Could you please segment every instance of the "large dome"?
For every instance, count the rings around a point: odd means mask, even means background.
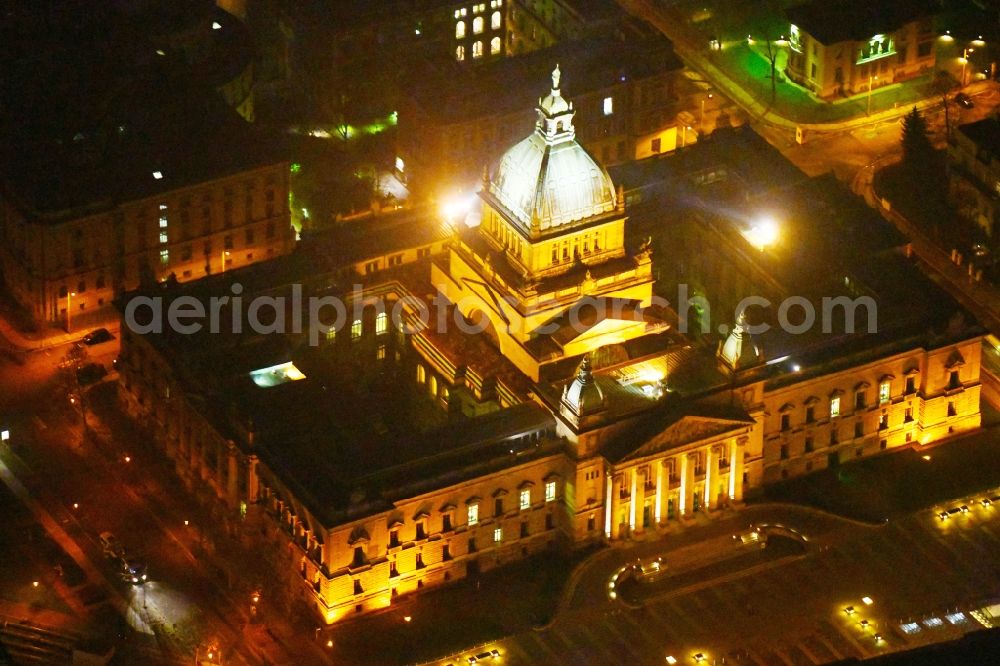
[[[595,161],[576,140],[572,120],[574,113],[572,105],[563,99],[558,88],[559,74],[558,67],[553,74],[553,88],[549,96],[539,102],[539,120],[533,133],[512,147],[502,156],[490,180],[489,192],[513,218],[529,232],[538,232],[615,210],[617,203],[615,187],[607,171]]]

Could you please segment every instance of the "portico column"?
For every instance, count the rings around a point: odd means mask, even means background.
[[[636,507],[638,498],[637,491],[638,468],[631,469],[630,499],[629,514],[629,523],[630,533],[635,531],[636,523]]]
[[[680,515],[687,516],[691,514],[693,506],[694,478],[694,473],[696,462],[694,453],[689,453],[681,457]]]
[[[743,496],[743,465],[744,451],[747,437],[740,437],[732,441],[730,445],[730,463],[729,496],[731,501],[741,501]]]
[[[706,452],[705,484],[704,491],[704,503],[706,510],[715,508],[717,501],[715,490],[716,477],[718,473],[718,453],[715,447],[709,446]]]
[[[654,520],[657,526],[661,521],[662,487],[663,471],[663,462],[661,460],[654,463],[656,468]]]
[[[610,525],[610,530],[611,538],[618,538],[620,529],[619,522],[617,518],[617,512],[621,490],[621,482],[619,478],[609,476],[609,485],[611,490],[609,499],[607,503],[608,517],[607,519]]]

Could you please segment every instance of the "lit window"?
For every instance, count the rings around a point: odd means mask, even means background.
[[[466,34],[466,25],[463,20],[459,20],[456,24],[455,31],[455,38],[460,39],[464,38]]]
[[[483,53],[483,45],[482,41],[476,41],[473,45],[473,58],[478,58],[482,57]]]
[[[500,37],[495,37],[491,40],[490,53],[493,55],[499,54],[501,50],[501,41]]]
[[[830,417],[836,417],[840,415],[840,396],[835,397],[831,398],[830,403]]]
[[[889,382],[882,382],[879,387],[879,401],[881,405],[890,401],[891,395],[891,386]]]
[[[377,349],[377,360],[381,361],[385,359],[386,355],[386,344],[380,344]]]
[[[351,332],[352,340],[356,340],[360,338],[362,333],[362,324],[361,320],[354,320],[352,324]]]
[[[159,210],[161,210],[162,211],[167,209],[167,205],[162,203],[160,204],[159,205]]]
[[[603,99],[603,114],[606,116],[613,114],[613,97],[609,96]]]
[[[159,236],[159,240],[162,244],[168,243],[168,234],[166,230],[160,232]]]
[[[222,28],[222,26],[221,24],[217,22],[213,22],[212,27],[213,30],[218,30]]]
[[[421,385],[425,383],[426,379],[426,371],[422,365],[417,365],[417,372],[416,374],[417,378],[417,382]]]
[[[482,34],[484,27],[484,21],[482,16],[476,16],[473,21],[473,34]]]
[[[397,170],[401,173],[405,171],[405,163],[402,158],[397,156],[395,159],[395,166]]]
[[[469,526],[473,526],[478,524],[478,504],[470,504],[467,508],[467,521]]]
[[[520,491],[520,502],[519,504],[520,510],[526,510],[530,508],[531,503],[530,494],[530,488],[525,488]]]
[[[454,18],[458,19],[459,18],[462,16],[462,11],[458,9],[457,8],[454,12]]]
[[[545,501],[548,502],[554,501],[556,497],[556,481],[548,481],[545,485]]]
[[[465,51],[464,46],[458,45],[456,48],[456,61],[463,61],[465,58]]]
[[[336,334],[336,329],[332,327],[326,332],[326,337],[327,341],[331,341],[335,340]]]
[[[498,543],[502,542],[503,534],[502,527],[496,527],[494,530],[494,543]]]
[[[153,178],[158,180],[163,178],[163,176],[162,172],[158,171],[154,171],[153,173],[152,171]]]
[[[494,11],[491,16],[491,28],[494,30],[498,30],[501,26],[501,13],[498,11]]]
[[[168,218],[164,215],[159,218],[159,226],[162,230],[168,227]]]
[[[380,335],[386,333],[388,329],[388,315],[384,312],[379,312],[376,317],[376,334]]]
[[[169,263],[169,250],[164,249],[160,251],[160,257],[161,263],[165,265]]]

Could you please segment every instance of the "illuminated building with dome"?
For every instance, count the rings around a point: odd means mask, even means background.
[[[393,605],[399,597],[558,549],[655,534],[665,537],[703,512],[738,509],[746,495],[761,494],[768,484],[896,449],[915,447],[979,429],[981,329],[911,263],[893,229],[853,207],[835,182],[806,178],[767,152],[749,129],[718,131],[689,151],[638,163],[621,172],[622,188],[574,139],[574,105],[562,96],[557,68],[532,133],[509,149],[483,180],[480,225],[452,224],[429,212],[404,210],[364,224],[345,225],[304,239],[293,255],[183,285],[160,285],[131,297],[160,295],[169,307],[175,298],[230,295],[238,282],[245,304],[253,298],[340,297],[351,313],[340,327],[328,331],[292,311],[278,334],[140,333],[123,326],[119,393],[129,412],[153,427],[157,441],[189,490],[212,506],[255,557],[240,563],[239,575],[262,575],[269,600],[282,596],[309,606],[327,624]],[[739,316],[733,328],[684,331],[691,303],[654,303],[654,289],[686,274],[705,304],[764,293],[775,302],[794,294],[875,294],[879,310],[876,331],[824,337],[820,330],[756,332],[760,322]],[[780,231],[761,247],[745,235],[745,219],[763,201],[784,208]]]
[[[626,218],[622,199],[606,171],[575,141],[574,108],[560,95],[560,72],[557,66],[552,75],[552,90],[537,106],[538,120],[533,133],[506,151],[481,191],[483,214],[479,227],[461,233],[450,250],[447,265],[434,264],[431,281],[470,319],[482,325],[504,355],[533,380],[539,381],[545,366],[598,348],[666,329],[665,323],[642,310],[650,306],[653,282],[648,252],[628,256],[624,247]]]

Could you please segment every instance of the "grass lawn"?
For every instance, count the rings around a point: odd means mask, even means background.
[[[438,589],[398,599],[390,610],[336,625],[329,636],[334,640],[333,654],[337,663],[366,664],[400,664],[427,661],[515,633],[548,621],[555,609],[564,586],[575,565],[593,551],[588,549],[580,552],[543,554],[490,571],[475,578],[466,579]],[[410,623],[402,618],[411,616]]]
[[[770,64],[765,56],[745,43],[728,46],[716,56],[715,63],[759,102],[792,120],[805,123],[842,121],[867,114],[869,96],[862,94],[836,104],[816,99],[803,88],[783,79],[780,71],[773,104],[771,100]],[[930,76],[925,76],[906,81],[899,85],[873,90],[871,97],[871,113],[911,104],[926,97],[929,93]],[[783,59],[778,59],[780,70]]]
[[[769,486],[760,501],[784,501],[809,505],[838,514],[869,521],[877,521],[930,507],[941,502],[974,494],[1000,486],[1000,430],[992,428],[936,446],[921,450],[909,449],[868,458]],[[924,460],[923,455],[929,455],[931,460]]]

